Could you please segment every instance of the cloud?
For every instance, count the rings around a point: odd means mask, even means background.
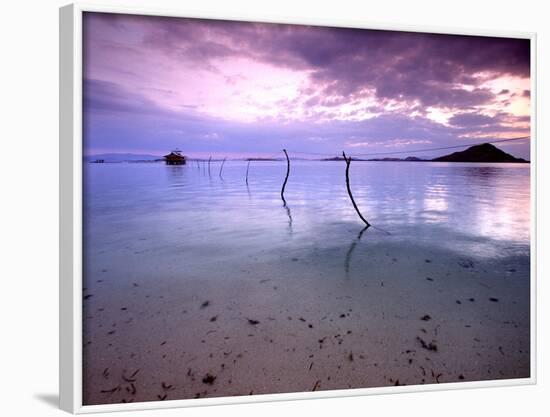
[[[269,151],[289,146],[332,152],[346,146],[385,147],[389,144],[419,145],[423,143],[450,144],[459,140],[490,135],[498,136],[529,131],[528,111],[530,92],[518,80],[529,80],[530,54],[529,40],[518,39],[256,23],[212,20],[86,13],[84,19],[84,105],[89,144],[97,148],[120,147],[159,150],[176,145],[198,151]]]
[[[218,71],[224,60],[231,58],[247,58],[291,69],[309,71],[318,92],[336,98],[355,96],[366,88],[375,90],[380,99],[418,100],[425,105],[437,105],[451,108],[478,104],[494,99],[494,94],[482,88],[464,89],[463,85],[477,86],[487,79],[505,75],[529,77],[530,63],[529,41],[524,39],[447,35],[406,32],[251,23],[228,21],[137,16],[113,16],[106,18],[111,24],[137,26],[142,29],[141,46],[150,50],[161,51],[181,64]],[[485,79],[475,77],[476,74],[484,74]]]
[[[478,127],[494,125],[500,123],[500,118],[498,117],[489,116],[477,113],[461,113],[455,115],[451,117],[449,121],[451,125],[461,127]]]

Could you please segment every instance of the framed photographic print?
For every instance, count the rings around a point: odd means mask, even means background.
[[[274,21],[268,17],[206,16],[124,8],[71,5],[60,9],[60,241],[60,396],[62,409],[77,413],[492,386],[535,383],[535,208],[535,35],[315,21],[292,18]]]

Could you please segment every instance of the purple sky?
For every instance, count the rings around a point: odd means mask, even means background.
[[[122,152],[164,154],[177,146],[189,156],[266,156],[283,149],[316,153],[339,154],[344,149],[351,154],[405,151],[530,135],[530,53],[528,40],[350,29],[92,13],[84,13],[84,125],[86,153]],[[525,140],[496,145],[517,156],[529,159],[529,141]],[[428,157],[448,152],[413,154]]]

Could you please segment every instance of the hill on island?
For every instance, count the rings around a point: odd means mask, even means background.
[[[463,151],[456,152],[432,159],[424,159],[413,156],[409,156],[405,158],[391,157],[368,159],[363,159],[352,157],[352,160],[359,161],[402,162],[457,162],[502,163],[529,163],[524,159],[515,157],[505,152],[491,144],[485,143],[486,144],[474,145]],[[323,161],[344,161],[343,157],[337,156],[336,157],[321,159]]]
[[[501,162],[524,163],[529,162],[524,159],[515,157],[505,152],[491,144],[485,143],[486,144],[476,145],[471,147],[463,151],[451,153],[451,154],[432,159],[432,161],[439,162]]]

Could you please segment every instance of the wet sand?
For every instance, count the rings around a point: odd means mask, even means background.
[[[347,223],[348,239],[317,247],[314,241],[297,249],[283,246],[265,250],[235,253],[210,246],[211,262],[190,264],[189,250],[202,251],[200,241],[187,243],[186,263],[178,262],[180,247],[159,245],[147,238],[118,246],[117,250],[102,253],[86,272],[84,295],[84,404],[97,404],[263,394],[520,378],[528,378],[530,373],[529,258],[524,252],[475,257],[447,247],[444,240],[427,246],[422,240],[412,245],[372,229],[358,238],[359,227]],[[158,252],[164,254],[155,264]]]

